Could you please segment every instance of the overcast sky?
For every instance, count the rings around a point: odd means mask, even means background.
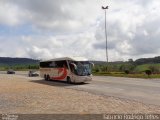
[[[108,45],[109,61],[127,60],[131,58],[135,59],[143,57],[152,57],[160,55],[160,0],[0,0],[0,57],[25,57],[37,59],[48,59],[57,57],[70,56],[82,56],[92,60],[106,60],[105,53],[105,45],[104,22],[104,12],[101,8],[102,5],[107,6],[108,4],[107,17]]]

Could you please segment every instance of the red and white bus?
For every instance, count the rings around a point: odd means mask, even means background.
[[[40,64],[40,76],[44,78],[46,80],[54,80],[67,81],[69,83],[78,83],[85,82],[93,80],[92,79],[91,69],[93,65],[94,64],[90,62],[86,59],[81,57],[72,57],[74,58],[68,57],[64,57],[62,58],[58,58],[49,60],[41,61]]]

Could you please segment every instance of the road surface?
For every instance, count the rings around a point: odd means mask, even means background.
[[[23,78],[24,77],[28,79],[29,81],[41,84],[45,84],[55,86],[59,86],[64,87],[70,89],[74,89],[96,94],[106,96],[111,96],[121,98],[138,101],[144,103],[149,104],[156,105],[160,106],[160,79],[147,79],[129,78],[118,77],[100,76],[93,76],[93,81],[87,84],[80,84],[72,85],[62,82],[48,81],[44,81],[42,78],[38,77],[29,77],[27,76],[27,72],[16,72],[16,75]],[[6,72],[0,72],[2,74],[6,74]]]
[[[129,78],[115,77],[99,76],[95,76],[94,75],[93,80],[90,84],[79,85],[71,86],[66,86],[69,88],[86,91],[89,92],[104,95],[108,96],[112,96],[120,98],[124,98],[126,99],[138,101],[144,103],[156,105],[159,105],[160,107],[160,79],[151,79],[153,80],[145,79]]]

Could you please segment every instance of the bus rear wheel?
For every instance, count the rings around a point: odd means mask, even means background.
[[[50,76],[45,74],[44,77],[45,80],[48,81],[50,80]]]
[[[47,75],[45,74],[44,76],[44,80],[47,80]]]
[[[46,80],[49,81],[50,80],[50,76],[48,75],[47,74]]]

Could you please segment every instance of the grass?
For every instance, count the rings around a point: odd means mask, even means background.
[[[144,73],[138,74],[126,74],[122,72],[108,72],[110,73],[104,72],[100,72],[98,73],[93,73],[93,75],[100,76],[109,76],[118,77],[122,77],[135,78],[147,78],[145,79],[150,78],[160,78],[160,74],[153,74],[148,77],[149,76]]]
[[[160,69],[160,64],[144,64],[142,65],[138,65],[135,69],[135,71],[140,72],[142,72],[148,69],[149,69],[150,65],[151,66],[159,67]]]

